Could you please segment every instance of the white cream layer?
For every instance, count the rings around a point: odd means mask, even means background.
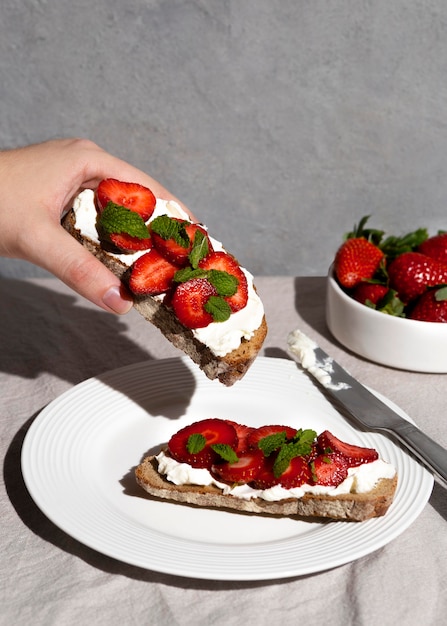
[[[195,468],[185,463],[179,463],[162,451],[156,457],[158,464],[158,471],[174,484],[179,485],[191,484],[204,486],[213,485],[221,489],[225,495],[230,495],[244,499],[261,498],[267,501],[277,501],[289,498],[301,498],[307,493],[328,495],[332,496],[350,493],[365,493],[371,490],[381,478],[394,478],[396,468],[380,459],[373,462],[348,469],[348,476],[338,487],[330,487],[315,485],[303,485],[297,488],[285,489],[280,485],[263,490],[254,489],[247,485],[233,487],[227,484],[215,480],[207,469]]]
[[[232,314],[227,321],[219,323],[211,323],[206,328],[193,329],[194,336],[209,348],[217,356],[221,357],[238,348],[242,339],[250,340],[261,324],[264,314],[263,305],[253,286],[253,277],[246,269],[242,268],[247,278],[248,286],[248,304],[241,310]],[[94,201],[94,192],[88,189],[81,192],[75,199],[73,205],[76,227],[82,235],[99,244],[96,222],[97,214]],[[177,202],[157,198],[155,210],[148,223],[158,216],[163,214],[184,219],[190,218]],[[129,266],[140,256],[145,254],[145,250],[128,254],[113,254],[114,257]],[[223,250],[222,244],[211,237],[214,250]]]

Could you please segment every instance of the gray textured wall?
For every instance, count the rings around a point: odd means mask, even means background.
[[[85,0],[2,0],[0,8],[0,147],[7,148],[60,136],[85,136],[150,173],[190,206],[254,274],[323,275],[344,232],[365,213],[373,215],[373,224],[396,234],[424,224],[432,230],[447,228],[445,209],[447,194],[447,3],[443,0]],[[9,276],[35,275],[38,271],[22,262],[2,259],[0,273]]]

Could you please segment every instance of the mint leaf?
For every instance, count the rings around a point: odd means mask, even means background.
[[[151,230],[157,234],[165,240],[172,239],[180,246],[184,248],[189,248],[190,244],[191,244],[190,239],[186,231],[185,226],[190,222],[184,221],[179,221],[166,215],[162,215],[155,218],[151,223]]]
[[[230,318],[231,313],[231,309],[228,303],[220,296],[210,296],[204,306],[205,311],[211,314],[213,318],[214,322],[223,322]]]
[[[286,431],[284,430],[267,436],[260,439],[258,443],[258,447],[264,452],[264,456],[268,456],[274,451],[279,448],[286,443],[287,439]]]
[[[193,268],[197,268],[200,261],[207,256],[209,252],[209,248],[208,239],[206,235],[200,230],[196,230],[194,237],[193,244],[191,251],[188,256],[190,263]]]
[[[142,217],[136,212],[114,203],[109,202],[99,216],[98,221],[98,229],[107,235],[118,233],[126,233],[131,236],[147,240],[150,236],[149,231]]]
[[[174,276],[173,280],[176,282],[182,283],[186,282],[191,279],[196,278],[206,278],[208,274],[208,270],[203,270],[199,268],[198,269],[194,269],[190,267],[186,267],[177,271]]]
[[[186,444],[187,449],[190,454],[194,454],[198,453],[202,451],[206,444],[206,438],[200,433],[194,433],[188,437],[187,446]]]
[[[234,295],[236,293],[239,282],[235,276],[224,271],[212,269],[208,271],[208,281],[217,289],[218,295],[225,296],[225,297]]]
[[[305,456],[311,453],[312,444],[316,436],[316,432],[310,429],[303,430],[299,428],[292,441],[283,444],[280,449],[273,465],[273,475],[277,478],[283,474],[287,469],[292,459],[298,456]]]
[[[230,463],[235,463],[239,460],[236,453],[232,447],[227,444],[221,444],[212,444],[211,447],[222,459]]]
[[[304,455],[309,454],[311,451],[312,445],[317,435],[316,431],[309,429],[299,429],[296,433],[293,440],[294,444],[296,444],[298,450],[300,445],[302,450],[301,454]]]

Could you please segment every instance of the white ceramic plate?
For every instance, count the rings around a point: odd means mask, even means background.
[[[356,430],[342,418],[295,363],[287,360],[259,357],[243,380],[228,389],[215,381],[209,381],[189,360],[180,358],[145,362],[122,368],[85,381],[57,398],[40,413],[28,431],[22,450],[22,469],[27,488],[38,506],[60,528],[84,544],[106,555],[136,566],[170,574],[213,580],[264,580],[303,575],[335,567],[362,557],[382,547],[408,528],[424,507],[432,491],[433,477],[420,464],[385,437]],[[307,522],[295,519],[262,517],[178,505],[152,499],[134,483],[133,469],[148,452],[156,450],[177,430],[188,423],[208,417],[228,418],[251,425],[281,423],[320,431],[327,428],[341,438],[353,443],[377,448],[381,456],[397,467],[399,482],[394,502],[385,516],[360,523],[330,522]]]

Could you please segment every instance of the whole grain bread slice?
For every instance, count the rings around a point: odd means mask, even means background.
[[[158,463],[155,456],[147,456],[135,470],[136,482],[149,494],[157,498],[174,502],[202,507],[223,509],[237,512],[287,517],[297,516],[301,518],[329,518],[333,520],[354,521],[363,521],[375,517],[384,516],[393,500],[397,484],[397,475],[393,478],[382,478],[371,491],[364,493],[353,493],[334,495],[316,495],[307,493],[303,497],[271,502],[258,497],[249,500],[223,494],[217,486],[177,485],[170,482],[157,471]]]
[[[165,304],[161,300],[151,296],[134,296],[133,306],[145,319],[157,327],[172,344],[190,357],[210,379],[217,379],[226,386],[230,386],[242,378],[260,351],[267,333],[267,324],[264,316],[261,324],[250,339],[242,339],[238,348],[223,356],[217,356],[205,345],[194,337],[193,332],[179,322],[172,309]],[[129,267],[92,240],[84,236],[76,227],[74,211],[70,210],[64,217],[62,221],[64,228],[103,263],[110,270],[125,283],[128,281]]]

